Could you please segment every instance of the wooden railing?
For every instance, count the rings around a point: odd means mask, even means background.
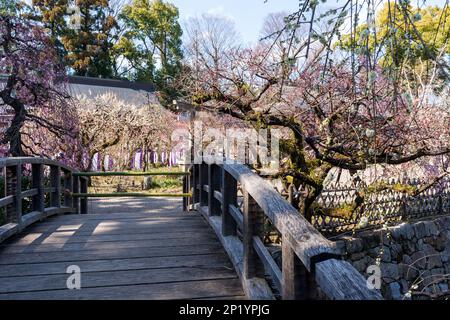
[[[83,177],[73,177],[73,170],[59,162],[47,159],[31,157],[17,157],[13,158],[0,158],[0,168],[3,172],[5,183],[5,196],[0,199],[0,210],[4,211],[3,216],[5,221],[0,227],[0,242],[19,232],[31,224],[54,214],[62,213],[86,211],[87,203],[85,199],[78,200],[72,197],[72,192],[79,190],[87,190],[87,180]],[[31,184],[31,188],[23,190],[22,184],[23,170],[30,171]],[[31,199],[31,212],[23,214],[22,201],[25,197]]]
[[[187,210],[188,199],[193,195],[187,191],[187,185],[188,177],[190,173],[185,171],[154,172],[117,172],[111,171],[109,172],[74,172],[73,175],[76,178],[85,178],[97,176],[98,177],[136,176],[183,176],[183,192],[181,193],[166,192],[160,193],[132,192],[123,192],[101,193],[88,193],[87,188],[83,188],[80,190],[74,190],[72,194],[73,198],[78,198],[86,204],[88,198],[100,198],[123,197],[183,197],[183,210]],[[81,213],[87,213],[87,208],[82,207]]]
[[[213,228],[230,258],[241,280],[246,295],[253,299],[271,299],[275,297],[273,290],[278,291],[284,299],[303,299],[314,298],[317,293],[317,288],[330,299],[382,299],[380,292],[368,289],[365,278],[349,263],[340,259],[340,254],[334,244],[323,236],[263,179],[242,164],[192,164],[189,184],[193,194],[191,206],[201,212]],[[282,265],[280,269],[262,240],[263,227],[266,219],[282,235]],[[269,286],[265,278],[265,274],[269,274],[273,286]],[[242,193],[238,196],[238,184]],[[242,208],[237,204],[241,202]]]

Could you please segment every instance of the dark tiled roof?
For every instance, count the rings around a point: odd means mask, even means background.
[[[67,81],[71,84],[77,84],[108,87],[126,88],[136,90],[141,90],[149,92],[154,92],[155,90],[153,84],[148,82],[144,83],[145,82],[133,82],[125,80],[105,79],[101,78],[97,78],[78,76],[69,76]]]
[[[124,80],[109,79],[88,77],[78,76],[68,76],[68,84],[76,84],[92,86],[112,87],[119,88],[123,88],[135,90],[140,90],[148,92],[154,92],[155,89],[152,83],[148,82],[135,82]],[[0,83],[5,82],[7,75],[0,75]]]

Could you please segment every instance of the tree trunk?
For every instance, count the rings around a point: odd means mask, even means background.
[[[24,123],[25,119],[25,108],[26,107],[22,106],[18,108],[14,108],[15,112],[14,117],[9,128],[7,130],[5,136],[5,141],[10,143],[9,150],[9,154],[14,157],[25,156],[22,146],[22,142],[21,129]]]

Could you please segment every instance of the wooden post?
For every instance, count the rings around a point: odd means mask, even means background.
[[[87,214],[88,212],[88,202],[87,197],[82,197],[80,200],[80,213],[83,214]],[[80,193],[87,193],[88,189],[88,179],[83,177],[83,178],[80,179]]]
[[[73,208],[73,198],[71,195],[71,194],[73,191],[73,184],[72,179],[73,181],[72,172],[70,171],[64,171],[64,206]]]
[[[60,207],[61,205],[61,180],[60,167],[58,166],[51,166],[50,169],[50,186],[55,189],[50,194],[50,201],[51,207]]]
[[[188,191],[188,181],[187,176],[183,176],[182,181],[182,191],[183,193],[187,193]],[[187,197],[183,197],[183,211],[187,211],[188,205],[187,201]]]
[[[438,198],[438,214],[441,215],[443,214],[443,202],[442,195],[439,195]]]
[[[199,165],[199,183],[200,187],[199,192],[199,198],[200,206],[207,206],[208,204],[208,192],[205,191],[203,186],[208,184],[208,165],[204,163],[200,164]]]
[[[237,225],[235,220],[231,215],[229,209],[229,205],[233,205],[237,206],[237,182],[232,175],[227,172],[226,170],[222,170],[222,232],[223,236],[236,235],[236,229]]]
[[[216,199],[214,195],[214,191],[220,191],[221,183],[221,169],[218,165],[214,164],[210,164],[208,167],[208,183],[209,187],[208,200],[209,215],[214,216],[220,215],[221,211],[221,205],[220,201]]]
[[[191,196],[187,198],[187,210],[190,211],[192,210],[194,202],[193,200],[195,188],[194,181],[194,176],[193,178],[194,172],[194,165],[190,164],[189,167],[188,172],[190,172],[190,174],[187,178],[187,192],[191,192]]]
[[[288,188],[288,200],[291,205],[294,205],[295,200],[294,197],[294,185],[292,184],[290,184]]]
[[[243,234],[243,248],[244,252],[243,263],[243,273],[245,278],[249,279],[255,277],[264,277],[264,269],[253,247],[253,237],[261,235],[263,226],[263,218],[264,214],[255,201],[248,193],[245,189],[244,191]]]
[[[43,184],[44,168],[42,164],[32,164],[32,188],[34,188],[38,189],[38,194],[32,197],[32,210],[35,211],[44,212],[45,206]]]
[[[73,180],[73,193],[79,193],[80,191],[80,177],[75,176]],[[73,207],[76,214],[80,214],[79,198],[78,197],[74,197],[73,200]]]
[[[197,164],[193,164],[192,167],[192,172],[191,177],[192,181],[191,185],[192,187],[192,191],[193,195],[192,196],[192,200],[193,204],[195,204],[199,202],[199,190],[197,187],[199,184],[199,165]]]
[[[16,165],[6,167],[5,182],[5,186],[6,196],[14,195],[14,202],[6,207],[6,221],[9,223],[14,223],[21,224],[22,211],[21,184],[22,173],[22,169],[20,164]]]
[[[306,269],[301,262],[292,249],[288,241],[282,241],[282,298],[285,300],[289,300],[304,299],[308,298],[309,294],[308,274]]]

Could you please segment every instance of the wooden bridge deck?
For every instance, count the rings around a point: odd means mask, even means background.
[[[86,215],[68,215],[51,217],[28,228],[18,235],[0,244],[0,299],[221,299],[245,299],[240,282],[227,255],[213,231],[198,212],[182,212],[180,200],[171,198],[122,198],[93,200],[89,204],[91,213]],[[81,270],[81,290],[67,290],[66,282],[70,274],[66,273],[69,265],[78,265]]]

